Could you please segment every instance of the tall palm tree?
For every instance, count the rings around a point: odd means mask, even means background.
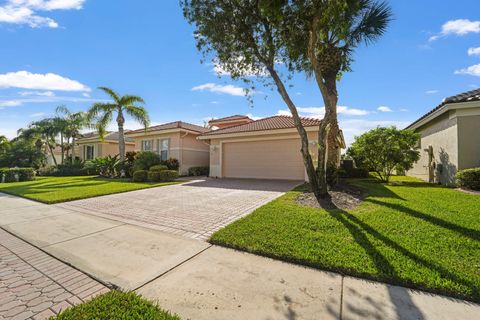
[[[143,106],[137,105],[146,103],[141,97],[133,95],[125,95],[121,96],[110,88],[104,87],[99,87],[99,89],[105,92],[113,100],[110,102],[102,102],[93,104],[89,111],[90,119],[96,119],[98,131],[102,139],[106,131],[106,128],[113,118],[114,113],[116,113],[116,120],[118,127],[119,139],[118,137],[119,147],[119,153],[121,162],[125,162],[125,142],[124,131],[125,115],[128,115],[143,125],[146,129],[149,125],[150,121],[148,113]]]
[[[0,153],[6,153],[7,149],[8,150],[10,143],[10,142],[4,135],[0,136]]]
[[[55,166],[59,165],[58,164],[55,157],[54,153],[53,148],[56,147],[56,142],[55,137],[60,133],[60,128],[56,124],[54,118],[47,118],[42,120],[33,122],[29,125],[28,129],[30,130],[30,134],[37,137],[36,145],[39,146],[41,145],[47,148],[51,155]]]
[[[91,126],[89,117],[88,113],[84,112],[72,112],[65,106],[60,106],[56,108],[56,113],[63,115],[66,122],[62,125],[64,125],[65,134],[69,141],[71,137],[71,151],[72,161],[74,161],[76,156],[75,153],[75,145],[76,141],[81,135],[81,129]]]

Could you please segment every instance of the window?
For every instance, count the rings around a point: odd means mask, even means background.
[[[162,161],[168,160],[169,158],[169,144],[170,140],[168,139],[162,139],[160,140],[159,141],[159,148],[158,148],[160,156]]]
[[[153,140],[142,140],[142,151],[153,151]]]
[[[88,160],[93,160],[94,158],[94,146],[92,145],[89,145],[85,146],[85,159]]]

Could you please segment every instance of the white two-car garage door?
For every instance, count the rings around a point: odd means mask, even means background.
[[[299,139],[283,139],[281,140],[255,141],[241,142],[230,142],[224,143],[222,147],[223,151],[222,168],[224,177],[231,178],[247,178],[268,179],[305,180],[305,171],[301,154],[300,152],[301,144]]]

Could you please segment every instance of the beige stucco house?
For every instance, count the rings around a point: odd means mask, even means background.
[[[77,147],[75,151],[76,155],[82,160],[92,160],[99,157],[114,156],[119,154],[118,137],[118,132],[109,132],[105,134],[102,140],[97,132],[84,133],[81,138],[77,139],[76,142]],[[126,136],[125,137],[125,146],[126,152],[134,151],[135,147],[134,141]]]
[[[440,183],[446,185],[454,185],[455,175],[458,170],[476,167],[480,167],[480,89],[478,89],[447,98],[438,106],[407,127],[420,133],[421,137],[420,146],[421,158],[407,174],[431,182]]]
[[[180,121],[177,121],[150,127],[146,129],[141,129],[127,132],[126,136],[134,142],[134,150],[138,152],[143,151],[150,151],[158,153],[163,161],[170,158],[174,158],[178,159],[180,165],[179,172],[182,175],[187,175],[190,167],[201,166],[209,166],[209,146],[203,141],[197,139],[198,136],[211,130],[210,129]]]
[[[210,148],[210,176],[221,178],[245,178],[268,179],[307,180],[303,159],[300,152],[301,146],[300,137],[294,125],[293,118],[288,116],[275,116],[261,119],[256,121],[244,116],[233,116],[211,121],[210,125],[220,128],[203,134],[198,139],[209,144]],[[314,161],[317,157],[315,152],[317,143],[320,120],[308,118],[302,118],[302,122],[307,132],[311,146],[311,150]],[[340,145],[344,147],[344,142]]]

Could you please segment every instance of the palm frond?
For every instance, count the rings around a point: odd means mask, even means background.
[[[145,129],[150,125],[150,119],[147,111],[143,107],[139,106],[130,105],[125,108],[125,112],[129,115],[135,120],[142,124],[143,125]]]
[[[126,106],[134,105],[136,103],[145,104],[145,101],[140,96],[132,95],[125,95],[121,97],[120,102],[121,105]]]
[[[119,102],[121,98],[120,97],[113,89],[106,87],[99,87],[97,88],[103,91],[107,94],[117,103]]]
[[[111,123],[112,119],[112,112],[107,112],[103,114],[97,119],[96,124],[97,125],[95,125],[101,139],[103,140],[106,132],[106,127]]]
[[[90,108],[88,111],[88,114],[91,119],[96,117],[101,114],[106,113],[110,113],[114,111],[118,106],[117,104],[99,102],[101,103],[94,103]]]
[[[58,114],[62,114],[66,116],[68,116],[72,113],[71,112],[65,105],[61,105],[56,107],[55,112]]]
[[[358,22],[352,29],[347,41],[348,45],[353,47],[357,46],[362,42],[368,45],[374,42],[385,33],[388,25],[392,19],[392,12],[390,7],[387,2],[375,2],[364,0],[366,7],[361,11],[359,13]]]

